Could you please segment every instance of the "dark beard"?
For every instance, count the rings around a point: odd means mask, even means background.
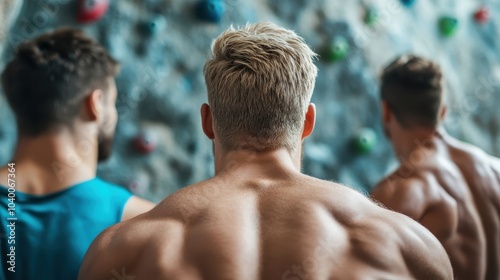
[[[114,135],[109,136],[105,136],[102,132],[102,130],[99,134],[98,151],[98,162],[101,162],[106,160],[110,158],[112,152],[112,148],[114,140]]]
[[[384,125],[383,130],[386,136],[389,140],[391,139],[391,135],[388,129],[387,129]]]

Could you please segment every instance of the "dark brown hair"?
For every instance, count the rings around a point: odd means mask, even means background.
[[[417,126],[430,127],[435,127],[439,121],[439,112],[443,96],[443,75],[440,67],[432,61],[412,55],[406,55],[398,58],[387,66],[384,71],[382,76],[381,95],[382,100],[386,101],[399,123],[405,127],[410,128]]]
[[[80,30],[64,28],[43,35],[22,44],[16,49],[14,59],[8,64],[2,75],[2,82],[4,93],[17,118],[20,135],[36,136],[55,126],[62,125],[71,125],[80,110],[82,101],[87,94],[96,89],[101,89],[106,93],[109,86],[109,79],[114,77],[118,73],[119,63],[109,55],[101,45],[86,36]]]

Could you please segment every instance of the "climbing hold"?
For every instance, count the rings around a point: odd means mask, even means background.
[[[225,11],[225,7],[223,1],[219,0],[202,0],[197,3],[196,8],[196,14],[200,20],[207,21],[207,22],[216,23],[220,22]]]
[[[77,20],[82,23],[88,23],[96,21],[100,19],[104,16],[107,11],[109,7],[109,0],[80,0],[79,4],[79,8]]]
[[[375,8],[371,7],[369,7],[366,11],[364,20],[367,25],[371,27],[374,27],[378,21],[379,17],[379,13],[378,12]]]
[[[126,186],[133,194],[142,196],[146,194],[147,190],[147,188],[149,185],[149,179],[146,174],[142,173],[134,174],[134,178],[129,181],[126,185]]]
[[[148,154],[153,152],[156,149],[158,141],[156,135],[153,131],[149,130],[144,130],[134,139],[133,143],[135,148],[137,152],[144,154]]]
[[[445,37],[449,37],[453,36],[456,32],[458,28],[458,19],[454,17],[448,16],[442,16],[439,20],[439,27],[441,34]]]
[[[377,136],[375,132],[370,128],[361,128],[357,133],[354,138],[354,147],[357,153],[360,154],[365,154],[370,152],[375,146],[377,142]]]
[[[489,19],[489,12],[487,8],[485,7],[483,7],[481,8],[475,12],[474,17],[476,21],[477,22],[482,24],[487,22]]]
[[[413,6],[413,5],[415,2],[415,0],[401,0],[402,4],[405,6],[409,7]]]
[[[133,194],[138,195],[142,195],[145,193],[146,187],[146,186],[141,184],[140,182],[134,181],[132,182],[130,182],[127,187]]]
[[[331,46],[328,48],[327,53],[327,59],[331,62],[335,62],[343,59],[346,57],[348,53],[350,48],[349,43],[345,37],[341,36],[336,36],[332,42]]]
[[[148,36],[152,36],[158,33],[164,28],[166,27],[167,23],[165,18],[160,16],[145,21],[140,24],[140,30],[143,34]]]

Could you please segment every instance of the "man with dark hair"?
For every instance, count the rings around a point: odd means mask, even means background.
[[[500,279],[500,160],[489,155],[477,148],[459,141],[446,134],[440,126],[446,114],[446,106],[444,100],[443,75],[439,66],[428,60],[416,56],[406,55],[397,59],[386,68],[382,77],[381,93],[382,99],[382,118],[384,127],[401,164],[397,170],[381,182],[373,191],[373,197],[391,209],[404,214],[421,223],[439,239],[447,251],[457,278],[471,280],[487,279],[496,280]]]
[[[417,223],[404,216],[379,207],[357,192],[341,185],[312,178],[300,173],[302,141],[312,133],[315,122],[315,106],[310,103],[317,71],[314,61],[315,54],[299,36],[292,31],[267,23],[260,23],[226,31],[215,40],[212,49],[212,57],[205,65],[205,76],[208,92],[208,104],[203,104],[201,110],[203,132],[213,141],[215,156],[215,177],[178,191],[145,215],[110,228],[98,237],[89,250],[82,265],[79,280],[108,280],[117,275],[129,279],[285,279],[452,279],[451,266],[444,250],[435,237]]]
[[[61,29],[40,36],[19,46],[12,61],[7,65],[2,76],[4,94],[14,113],[18,124],[18,143],[11,162],[0,170],[0,217],[3,223],[0,228],[2,257],[0,279],[45,279],[49,280],[76,279],[81,262],[92,240],[107,227],[150,210],[155,205],[130,194],[124,189],[96,178],[97,162],[110,156],[117,116],[115,104],[117,93],[114,79],[119,66],[103,47],[77,30]]]

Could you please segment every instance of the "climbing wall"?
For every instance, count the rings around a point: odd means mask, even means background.
[[[342,0],[222,0],[200,1],[194,0],[121,0],[117,1],[37,0],[1,0],[0,9],[3,24],[0,28],[1,67],[10,58],[13,46],[44,31],[63,25],[80,27],[107,47],[112,54],[122,62],[122,70],[117,80],[119,92],[118,109],[120,115],[113,158],[99,167],[100,176],[130,189],[137,194],[158,201],[178,189],[214,175],[211,142],[204,137],[200,126],[199,107],[207,98],[202,72],[212,39],[231,24],[240,25],[247,22],[272,21],[298,32],[321,57],[317,64],[319,71],[313,102],[317,104],[318,120],[315,132],[305,143],[303,172],[325,179],[339,181],[366,193],[373,185],[395,165],[395,158],[387,141],[383,136],[379,119],[378,78],[382,67],[398,55],[411,52],[434,59],[444,67],[447,84],[447,99],[451,110],[445,125],[450,133],[495,155],[500,156],[500,29],[500,1],[408,0],[382,0],[364,1]],[[0,96],[0,164],[6,163],[12,155],[16,133],[13,118],[4,100]]]

